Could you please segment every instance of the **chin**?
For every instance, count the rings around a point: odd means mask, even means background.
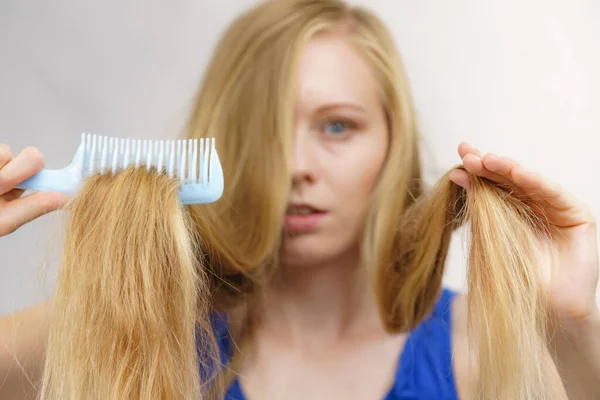
[[[345,243],[341,238],[333,237],[315,232],[296,235],[291,237],[286,237],[282,245],[280,262],[285,265],[290,266],[308,266],[322,264],[334,259],[338,255],[343,253],[350,245]]]

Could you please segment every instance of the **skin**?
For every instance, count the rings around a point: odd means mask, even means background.
[[[308,203],[329,213],[315,231],[292,236],[286,240],[282,250],[281,274],[265,294],[261,312],[263,317],[255,336],[256,340],[241,372],[243,389],[248,398],[275,399],[346,399],[357,398],[370,399],[382,397],[392,384],[396,364],[405,340],[405,335],[393,336],[386,333],[378,317],[374,296],[369,286],[365,268],[360,265],[358,243],[371,191],[383,164],[388,145],[388,136],[384,112],[379,101],[376,82],[370,68],[348,43],[336,37],[322,36],[312,41],[305,50],[299,66],[293,175],[292,202]]]
[[[600,399],[600,310],[595,297],[600,271],[599,253],[597,242],[597,222],[590,207],[578,199],[559,184],[522,165],[518,161],[491,153],[483,154],[471,145],[463,142],[459,146],[459,154],[468,172],[511,187],[515,191],[529,199],[544,212],[552,228],[550,242],[539,242],[540,253],[546,255],[540,267],[549,272],[546,288],[550,310],[557,316],[557,330],[548,346],[555,355],[555,361],[565,386],[567,396],[571,399]],[[451,179],[468,190],[467,171],[455,171]],[[550,243],[555,250],[550,250]]]
[[[299,74],[293,171],[293,201],[311,204],[329,213],[314,232],[293,235],[286,239],[282,252],[281,272],[264,294],[260,306],[261,316],[252,345],[246,352],[240,378],[245,395],[251,399],[371,399],[384,397],[391,386],[406,336],[386,334],[377,313],[374,296],[368,284],[365,268],[358,263],[358,244],[370,192],[382,167],[388,143],[383,111],[376,95],[377,87],[370,68],[343,38],[329,35],[316,38],[310,43],[302,57]],[[557,184],[536,173],[528,173],[514,160],[491,154],[484,155],[468,143],[460,143],[458,150],[466,171],[455,171],[450,179],[468,189],[468,172],[497,182],[511,184],[545,210],[556,231],[553,241],[557,249],[545,266],[555,273],[548,283],[550,302],[564,330],[554,340],[564,379],[573,382],[566,389],[572,398],[596,398],[600,376],[600,313],[595,302],[595,289],[598,278],[598,255],[595,220],[589,208]],[[66,196],[54,193],[37,193],[21,198],[22,192],[13,187],[43,168],[43,156],[34,148],[26,149],[14,158],[6,145],[0,145],[0,236],[8,234],[32,219],[63,206]],[[477,367],[471,370],[465,357],[469,345],[466,334],[466,301],[459,295],[453,304],[453,366],[460,398],[474,398],[472,390]],[[24,353],[46,338],[41,334],[20,346]],[[31,332],[46,332],[32,321],[41,321],[30,312]]]
[[[0,143],[0,236],[8,235],[23,225],[42,215],[60,208],[64,205],[68,197],[62,193],[46,192],[37,192],[22,198],[24,190],[14,188],[20,183],[37,173],[44,167],[44,158],[41,152],[35,147],[26,147],[15,158],[8,145]]]
[[[358,243],[370,192],[382,167],[387,147],[387,134],[383,111],[376,92],[377,85],[368,65],[343,38],[326,35],[315,38],[308,46],[301,60],[298,83],[292,202],[306,202],[329,213],[317,230],[288,239],[283,249],[283,263],[278,279],[266,293],[262,305],[262,320],[257,329],[254,345],[247,356],[241,372],[241,384],[248,398],[327,399],[366,399],[381,398],[389,391],[406,336],[387,334],[377,316],[375,301],[359,259]],[[586,338],[590,348],[598,349],[598,340],[589,339],[600,332],[594,322],[599,314],[594,295],[598,274],[598,256],[595,241],[595,222],[590,209],[558,185],[534,172],[529,172],[513,160],[492,154],[484,155],[468,143],[461,143],[457,149],[467,171],[455,171],[450,179],[468,190],[468,172],[512,187],[538,203],[545,211],[557,230],[553,240],[559,251],[544,267],[555,273],[549,284],[551,305],[560,317],[561,324],[580,327],[570,330]],[[453,364],[460,398],[472,398],[477,366],[467,358],[469,343],[467,338],[466,299],[460,295],[453,304]],[[562,361],[572,358],[565,365],[589,376],[590,365],[598,364],[600,353],[573,357],[574,352],[562,349]],[[583,384],[568,394],[592,393],[592,386]],[[348,107],[336,107],[340,103],[347,103],[365,112],[353,115]],[[337,120],[349,121],[347,129],[339,129],[339,124],[321,124]],[[562,377],[576,381],[583,380],[567,370]]]

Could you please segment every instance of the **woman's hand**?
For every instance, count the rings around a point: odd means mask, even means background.
[[[508,185],[531,200],[544,211],[549,221],[556,229],[552,229],[552,240],[555,251],[551,251],[549,246],[544,247],[547,251],[552,276],[548,284],[548,293],[550,306],[565,326],[573,326],[594,319],[600,318],[600,310],[596,302],[596,289],[599,277],[600,266],[597,239],[596,220],[590,208],[558,184],[533,171],[529,171],[517,162],[509,158],[490,154],[483,155],[469,144],[464,142],[459,145],[458,150],[464,167],[468,172],[488,179],[499,184]],[[463,170],[456,170],[449,176],[452,181],[468,190],[468,174]]]
[[[5,144],[0,143],[0,237],[10,234],[26,223],[44,214],[62,207],[68,198],[66,194],[51,192],[37,192],[21,198],[24,190],[15,188],[17,185],[39,172],[44,166],[43,154],[37,149],[33,147],[26,148],[14,157],[9,147]]]

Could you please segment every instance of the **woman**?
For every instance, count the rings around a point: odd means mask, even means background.
[[[391,38],[379,20],[365,10],[350,8],[339,1],[277,0],[262,4],[237,19],[226,33],[211,62],[189,123],[190,135],[200,135],[202,129],[223,133],[220,152],[228,184],[227,197],[217,203],[219,234],[202,231],[227,263],[239,269],[266,265],[258,270],[271,278],[229,276],[229,285],[238,285],[214,307],[228,314],[214,324],[223,351],[231,360],[236,373],[229,385],[227,399],[409,399],[473,398],[478,367],[469,360],[465,297],[444,289],[431,314],[409,333],[391,334],[384,327],[368,275],[377,254],[369,254],[369,243],[392,243],[384,220],[398,217],[412,196],[421,196],[418,140],[408,83]],[[557,364],[569,398],[599,398],[600,369],[600,314],[594,298],[599,268],[595,221],[588,207],[557,185],[535,173],[528,172],[514,160],[480,152],[464,142],[457,148],[466,171],[455,171],[450,179],[469,190],[468,172],[520,190],[544,210],[559,232],[555,243],[561,255],[551,264],[557,268],[547,294],[566,335],[557,334],[552,342],[557,352]],[[0,145],[0,234],[6,235],[32,219],[64,205],[65,197],[55,193],[36,193],[23,198],[15,186],[42,168],[42,155],[32,147],[13,157],[8,147]],[[1,397],[18,398],[23,370],[11,368],[12,352],[26,360],[25,371],[35,377],[40,368],[51,309],[47,304],[14,315],[31,335],[23,337],[0,360],[7,382],[0,390]],[[279,238],[282,225],[285,236],[275,264],[270,257]],[[2,322],[2,337],[11,337],[12,318]],[[258,293],[239,296],[239,292],[257,283]]]

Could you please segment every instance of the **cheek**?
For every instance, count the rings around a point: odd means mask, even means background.
[[[321,164],[327,172],[323,178],[333,201],[331,204],[334,217],[325,229],[314,235],[299,236],[284,243],[283,258],[283,263],[310,263],[346,251],[350,246],[354,246],[360,238],[371,192],[384,162],[387,149],[387,142],[377,143],[371,140],[360,143],[354,143],[335,155],[327,158],[327,164]]]
[[[344,162],[338,163],[337,171],[338,177],[334,180],[338,184],[340,200],[352,207],[356,213],[362,211],[366,206],[384,163],[387,149],[386,142],[380,143],[371,141],[368,143],[357,143],[357,149],[353,152],[348,152],[344,158]]]
[[[371,153],[365,156],[360,162],[363,167],[356,178],[359,182],[365,196],[369,196],[375,185],[384,162],[385,156],[385,152],[378,152],[376,153]]]
[[[335,219],[335,224],[330,227],[336,232],[335,237],[340,246],[355,242],[361,237],[370,201],[370,197],[384,163],[387,149],[387,143],[380,143],[372,141],[357,144],[356,148],[351,151],[345,151],[343,157],[337,156],[339,162],[331,172],[335,172],[335,176],[330,176],[330,182],[335,193],[336,202]]]

